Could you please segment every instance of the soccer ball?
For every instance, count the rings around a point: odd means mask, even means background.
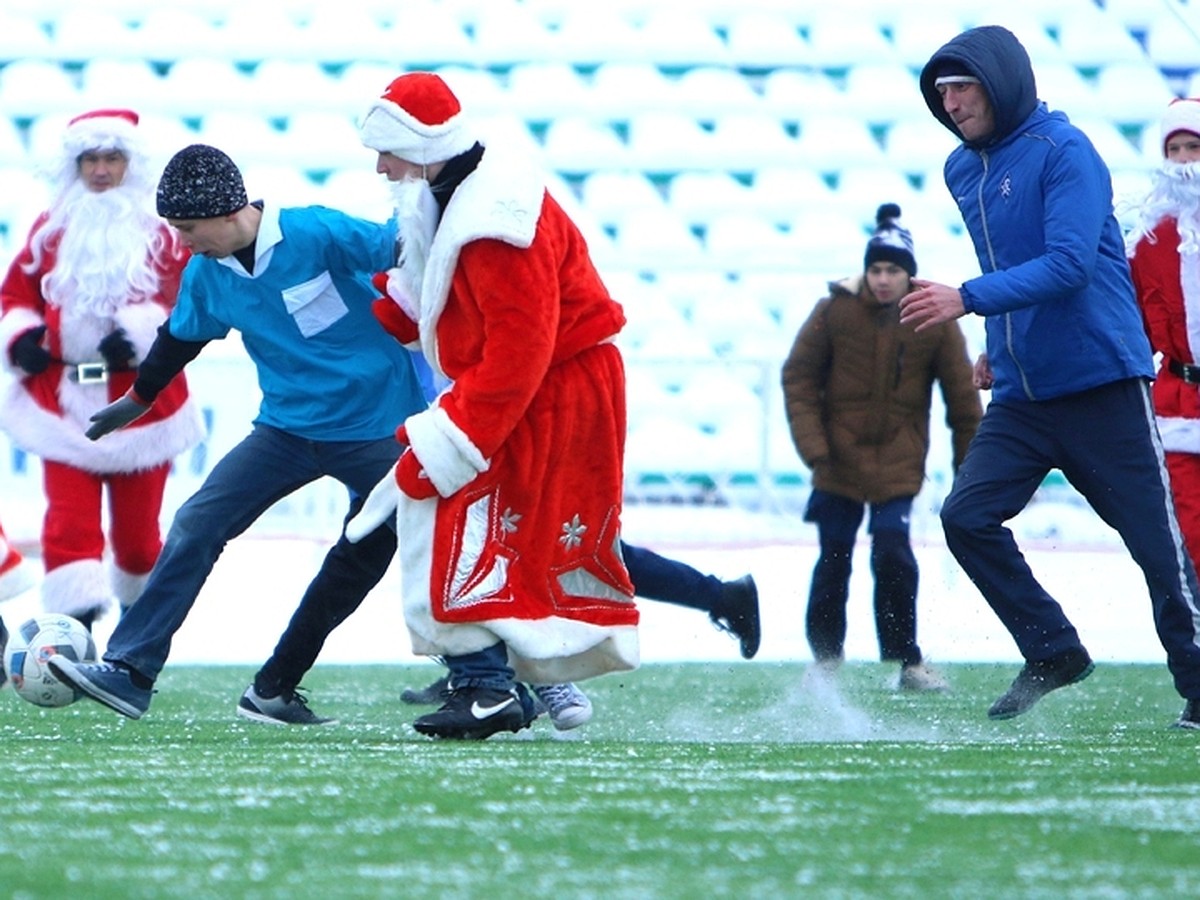
[[[58,614],[42,614],[29,619],[12,632],[4,652],[4,667],[16,693],[28,702],[44,707],[64,707],[79,699],[74,689],[60,682],[50,671],[47,662],[53,655],[60,654],[74,661],[95,661],[96,649],[91,633],[78,621],[70,616]]]

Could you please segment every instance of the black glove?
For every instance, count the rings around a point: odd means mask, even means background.
[[[30,375],[36,375],[45,371],[53,359],[50,353],[39,343],[47,330],[47,326],[43,325],[28,330],[20,335],[13,343],[10,348],[10,355],[13,363]]]
[[[122,371],[128,369],[135,355],[135,349],[122,328],[118,328],[100,340],[98,350],[104,360],[109,371]]]
[[[87,438],[94,441],[111,432],[127,425],[139,418],[150,409],[150,405],[139,401],[131,390],[117,400],[92,415],[89,421],[94,424],[85,432]]]

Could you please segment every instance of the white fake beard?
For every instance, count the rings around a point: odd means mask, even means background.
[[[1175,217],[1180,238],[1179,253],[1184,254],[1200,254],[1200,162],[1179,163],[1165,161],[1152,175],[1153,187],[1139,209],[1138,222],[1130,238],[1130,247],[1143,237],[1152,238],[1151,233],[1158,223],[1167,217]]]
[[[398,220],[398,227],[401,244],[398,266],[407,295],[419,305],[426,266],[430,250],[439,222],[440,212],[428,181],[422,178],[411,178],[392,183],[391,188]]]
[[[109,317],[126,304],[154,297],[160,285],[153,258],[166,247],[159,219],[139,202],[139,194],[119,186],[100,192],[89,191],[83,182],[77,182],[62,195],[36,239],[34,262],[39,261],[46,242],[57,231],[60,235],[54,268],[43,278],[42,291],[46,297],[65,311],[102,318]]]

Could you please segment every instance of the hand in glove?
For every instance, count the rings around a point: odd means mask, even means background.
[[[135,350],[123,328],[118,328],[100,340],[98,350],[105,362],[107,368],[110,372],[128,370],[135,355]]]
[[[438,493],[432,482],[428,477],[414,453],[409,449],[402,455],[396,467],[395,480],[404,494],[414,499],[421,500],[436,497]]]
[[[89,421],[94,424],[85,432],[87,438],[94,441],[115,430],[125,427],[143,415],[150,409],[150,405],[140,401],[132,389],[117,400],[92,415]]]
[[[393,466],[369,494],[358,513],[346,524],[345,533],[348,540],[352,543],[358,542],[390,519],[394,517],[398,506],[399,490],[396,479],[396,466]]]
[[[39,343],[47,330],[47,326],[43,325],[28,330],[21,334],[12,344],[10,348],[10,355],[13,363],[30,375],[36,375],[46,371],[52,360],[52,355]]]

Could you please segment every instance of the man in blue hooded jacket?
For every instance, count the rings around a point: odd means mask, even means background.
[[[944,175],[973,241],[983,274],[957,287],[914,279],[915,290],[901,301],[902,321],[924,328],[970,313],[984,316],[993,396],[941,513],[948,546],[1016,641],[1026,663],[1007,692],[990,707],[989,718],[1006,719],[1021,714],[1054,689],[1082,680],[1093,671],[1092,661],[1063,610],[1034,577],[1005,523],[1024,508],[1050,469],[1058,468],[1105,522],[1118,531],[1148,581],[1156,626],[1178,692],[1188,701],[1176,725],[1200,729],[1200,590],[1176,522],[1148,387],[1154,369],[1136,303],[1119,226],[1113,214],[1110,173],[1084,133],[1038,100],[1030,57],[1014,35],[999,26],[984,26],[963,32],[935,52],[921,73],[920,86],[930,112],[963,142],[946,160]]]

